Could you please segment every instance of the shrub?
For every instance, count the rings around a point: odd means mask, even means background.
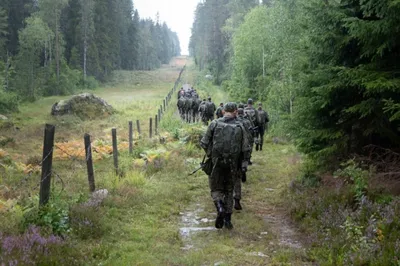
[[[1,89],[0,92],[0,114],[5,114],[18,111],[19,99],[19,98],[16,94],[2,91]]]

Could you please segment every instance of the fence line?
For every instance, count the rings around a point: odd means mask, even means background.
[[[46,124],[45,128],[43,150],[43,156],[38,166],[41,166],[41,170],[40,179],[35,189],[40,185],[39,198],[39,205],[42,206],[49,202],[52,182],[60,181],[62,187],[61,192],[65,189],[65,183],[60,174],[53,169],[53,156],[56,149],[60,151],[68,157],[71,161],[69,177],[73,177],[76,173],[77,168],[75,164],[79,163],[82,167],[86,166],[87,176],[87,180],[90,192],[94,192],[96,188],[95,181],[95,175],[93,159],[93,151],[98,152],[92,147],[93,140],[89,134],[85,132],[83,139],[84,148],[75,155],[70,153],[54,142],[55,138],[55,125]],[[150,118],[149,138],[153,138],[153,118],[154,120],[154,135],[158,137],[161,121],[170,105],[173,96],[177,89],[182,77],[182,73],[186,70],[186,64],[180,71],[178,77],[175,82],[173,87],[162,101],[154,117]],[[112,151],[115,174],[121,176],[121,173],[118,164],[118,153],[117,132],[116,128],[112,128]],[[133,122],[129,120],[129,154],[133,155]],[[31,169],[24,178],[22,178],[20,185],[28,181],[30,176],[34,173]],[[138,137],[141,138],[141,129],[140,120],[136,120],[136,129],[138,133]],[[83,159],[80,158],[81,154],[85,154]],[[52,176],[54,177],[52,181]]]

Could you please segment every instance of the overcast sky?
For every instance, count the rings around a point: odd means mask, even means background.
[[[177,32],[180,41],[181,47],[181,52],[184,56],[188,54],[188,49],[189,41],[191,34],[191,27],[193,22],[194,16],[194,12],[197,5],[200,0],[133,0],[134,6],[138,11],[141,18],[151,18],[155,20],[157,11],[158,13],[159,11],[161,23],[165,21],[171,30]]]

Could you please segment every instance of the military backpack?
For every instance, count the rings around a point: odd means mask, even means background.
[[[249,119],[254,123],[252,124],[256,124],[258,119],[257,120],[256,114],[256,110],[254,108],[250,107],[246,107],[244,110],[244,112]]]
[[[240,123],[236,122],[232,123],[226,123],[224,118],[216,120],[216,126],[214,130],[212,152],[212,157],[222,159],[224,162],[237,160],[239,158],[242,151],[242,146],[243,136],[244,132],[243,127]]]
[[[268,121],[269,123],[269,118],[267,113],[263,110],[258,110],[258,124],[261,125],[265,125]]]
[[[211,102],[206,102],[206,111],[207,115],[211,116],[212,115],[214,114],[214,104]]]

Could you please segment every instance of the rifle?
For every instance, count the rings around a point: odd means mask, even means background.
[[[250,127],[249,130],[254,133],[256,133],[259,127],[257,126],[253,126],[255,127]]]
[[[189,176],[193,175],[200,170],[203,169],[204,165],[205,167],[205,160],[206,156],[205,154],[201,163],[200,162],[200,167],[197,168],[189,174]]]

